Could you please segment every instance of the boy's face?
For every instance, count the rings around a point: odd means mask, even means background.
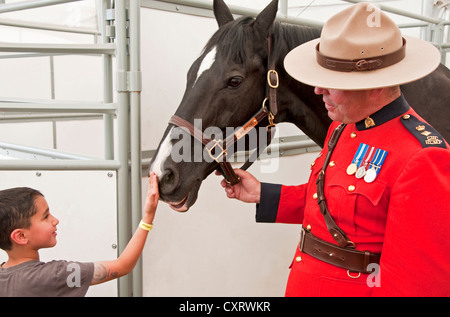
[[[27,234],[29,246],[34,249],[37,250],[41,248],[45,248],[52,247],[56,245],[56,227],[59,222],[59,220],[50,214],[48,205],[44,197],[40,196],[35,198],[34,204],[37,210],[36,214],[31,217],[31,225],[29,229],[27,229]]]

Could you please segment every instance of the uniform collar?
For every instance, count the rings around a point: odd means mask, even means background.
[[[356,128],[360,131],[369,129],[383,124],[403,114],[408,111],[410,107],[408,103],[402,95],[378,111],[369,116],[373,121],[375,125],[370,127],[366,127],[365,120],[362,120],[356,123]]]

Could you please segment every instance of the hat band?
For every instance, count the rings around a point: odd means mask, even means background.
[[[377,56],[366,59],[354,60],[338,59],[326,56],[320,53],[319,48],[320,42],[316,47],[316,59],[319,65],[325,68],[332,70],[344,72],[361,71],[367,71],[374,70],[390,66],[399,62],[405,57],[406,49],[406,41],[403,37],[403,44],[401,48],[389,54],[385,55]]]

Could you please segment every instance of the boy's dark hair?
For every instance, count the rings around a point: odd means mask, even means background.
[[[0,191],[0,248],[4,250],[10,250],[12,246],[10,236],[13,231],[18,228],[28,228],[31,224],[30,219],[37,211],[35,207],[34,202],[37,196],[43,196],[40,192],[34,189],[25,187],[18,187]]]

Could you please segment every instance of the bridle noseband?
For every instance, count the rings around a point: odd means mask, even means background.
[[[226,160],[227,156],[227,149],[247,134],[258,125],[267,117],[269,124],[266,128],[270,141],[273,137],[272,131],[275,126],[274,119],[278,111],[277,104],[277,98],[276,90],[279,85],[279,79],[278,74],[275,69],[275,63],[271,62],[268,68],[267,77],[267,93],[265,98],[259,111],[255,114],[239,129],[235,133],[230,135],[224,140],[210,139],[205,137],[204,133],[198,129],[191,123],[175,114],[170,118],[169,123],[184,129],[193,137],[205,145],[205,149],[211,158],[218,163],[228,184],[234,185],[240,182],[240,177],[236,175],[230,163]],[[256,151],[251,155],[240,169],[245,170],[250,167],[262,151],[258,146]],[[272,43],[271,37],[269,35],[269,61]],[[267,101],[270,104],[267,106]]]

